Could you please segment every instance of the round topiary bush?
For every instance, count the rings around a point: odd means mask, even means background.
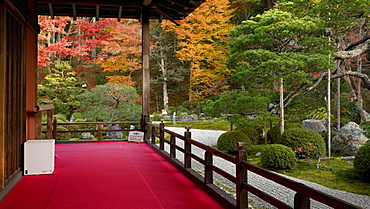
[[[370,182],[370,141],[369,141],[360,147],[355,155],[354,164],[355,171],[358,173],[362,181]]]
[[[273,144],[281,144],[280,137],[281,139],[280,130],[280,125],[274,125],[267,133],[267,137],[269,141]],[[286,131],[292,128],[303,128],[303,125],[299,123],[286,123],[284,126],[284,130]]]
[[[296,157],[305,159],[309,158],[310,159],[317,159],[326,155],[326,149],[324,140],[319,133],[315,132],[314,130],[301,128],[292,128],[285,131],[281,138],[281,144],[289,147],[296,153]]]
[[[290,169],[296,166],[297,164],[297,160],[295,154],[289,147],[279,144],[270,144],[265,147],[261,153],[261,162],[263,167],[278,169]]]
[[[250,151],[251,141],[249,137],[247,135],[240,131],[229,131],[220,135],[217,141],[217,149],[224,152],[231,154],[233,154],[239,149],[237,146],[237,142],[246,142],[246,146],[243,148],[247,151]]]
[[[252,128],[240,128],[242,129],[237,129],[237,131],[240,131],[247,135],[250,139],[251,140],[251,144],[255,145],[259,144],[260,138],[261,138],[260,135],[256,129]]]

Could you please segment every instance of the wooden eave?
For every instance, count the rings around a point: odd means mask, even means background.
[[[149,19],[159,19],[182,20],[192,12],[206,0],[127,0],[55,0],[38,0],[38,15],[58,16],[83,17],[110,18],[118,18],[141,19],[142,7],[147,5],[149,9]]]

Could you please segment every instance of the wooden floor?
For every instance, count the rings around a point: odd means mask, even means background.
[[[98,143],[86,143],[56,144],[56,150],[55,169],[53,174],[33,175],[24,176],[16,186],[0,204],[0,209],[50,209],[97,208],[101,209],[112,208],[166,208],[170,209],[177,208],[183,208],[190,209],[194,208],[215,209],[223,207],[187,178],[176,168],[149,146],[144,143],[110,142],[102,142]]]

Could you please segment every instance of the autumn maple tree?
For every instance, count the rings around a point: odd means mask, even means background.
[[[112,21],[111,19],[103,19],[95,22],[94,19],[88,18],[82,18],[74,19],[70,17],[54,17],[54,19],[48,16],[39,16],[39,22],[41,30],[38,37],[39,43],[38,47],[39,55],[38,65],[41,67],[47,67],[50,75],[51,69],[54,65],[59,64],[63,61],[69,60],[72,58],[77,58],[88,61],[94,58],[90,55],[101,42],[111,36],[105,29],[109,26]]]
[[[131,86],[135,85],[132,79],[132,73],[136,70],[141,69],[141,27],[139,22],[135,20],[125,20],[121,22],[112,22],[109,29],[109,33],[111,36],[102,42],[102,52],[98,55],[98,59],[95,61],[103,68],[103,72],[116,72],[117,75],[108,76],[108,83],[113,84]]]
[[[227,43],[229,41],[228,32],[235,27],[229,21],[232,16],[233,11],[230,7],[228,0],[209,0],[204,3],[186,18],[180,22],[180,26],[176,27],[174,25],[174,30],[177,34],[179,50],[177,52],[177,57],[182,61],[189,66],[190,72],[190,86],[189,101],[199,101],[204,98],[219,94],[227,85],[227,79],[230,73],[225,64],[228,50]]]

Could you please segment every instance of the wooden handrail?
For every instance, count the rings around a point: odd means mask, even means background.
[[[145,141],[150,145],[157,150],[181,170],[186,175],[210,194],[223,205],[228,208],[248,208],[248,192],[250,192],[271,204],[279,208],[288,208],[303,209],[310,208],[310,199],[313,199],[326,205],[335,208],[361,208],[357,206],[292,180],[283,176],[251,164],[247,163],[246,158],[246,151],[241,149],[236,152],[236,157],[227,154],[191,139],[191,134],[188,127],[184,135],[180,135],[164,128],[163,121],[160,126],[147,122],[146,127],[152,127],[145,131],[152,133],[152,139]],[[249,171],[266,178],[284,187],[286,187],[296,192],[294,199],[294,207],[288,205],[284,202],[279,200],[265,192],[248,184],[247,176],[247,171]],[[213,184],[213,171],[236,184],[236,199],[232,197],[220,188]],[[213,164],[213,156],[217,156],[235,165],[236,171],[236,177]],[[203,177],[191,168],[191,160],[195,160],[204,166],[204,174]],[[203,159],[198,156],[191,153],[191,146],[195,146],[205,151]],[[180,162],[176,158],[176,151],[181,151],[184,155],[184,162]],[[184,148],[180,147],[175,143],[177,139],[184,141]],[[169,144],[169,154],[164,150],[163,143]],[[165,133],[170,134],[170,141],[163,139]],[[155,145],[155,138],[159,138],[160,146]],[[155,134],[156,129],[160,130],[160,134]]]
[[[102,141],[102,133],[107,132],[124,132],[135,131],[139,131],[142,129],[132,129],[112,130],[103,130],[102,127],[103,125],[118,124],[134,125],[138,125],[141,123],[136,121],[132,122],[91,122],[71,123],[58,123],[57,118],[56,120],[55,116],[52,125],[52,132],[53,138],[57,140],[57,133],[72,133],[91,132],[97,132],[98,134],[97,139],[98,137],[98,141]],[[60,126],[67,126],[70,125],[78,125],[76,126],[85,125],[95,125],[99,128],[96,130],[79,130],[69,131],[71,130],[65,131],[58,131],[57,127]],[[41,125],[47,125],[45,123]],[[55,142],[60,142],[58,141],[57,141]]]

